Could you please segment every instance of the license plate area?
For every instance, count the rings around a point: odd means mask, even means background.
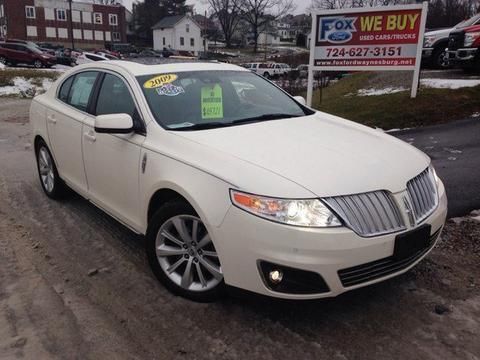
[[[423,250],[427,249],[430,245],[430,239],[431,225],[425,224],[418,228],[413,230],[396,236],[393,257],[397,260],[401,260],[406,259],[414,255]]]

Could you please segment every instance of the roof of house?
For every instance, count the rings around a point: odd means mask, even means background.
[[[163,18],[155,24],[152,28],[153,29],[170,28],[174,27],[177,23],[185,17],[185,15],[176,15],[174,16],[168,16]]]

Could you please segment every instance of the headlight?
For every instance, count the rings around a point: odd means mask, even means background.
[[[234,205],[250,213],[266,219],[281,223],[298,226],[313,227],[336,227],[342,225],[336,216],[318,199],[284,199],[272,198],[256,195],[239,192],[231,189],[231,200]]]
[[[427,47],[432,47],[433,43],[435,42],[436,38],[435,36],[425,36],[424,39],[424,45],[422,46],[429,48]]]
[[[480,39],[480,32],[470,32],[472,33],[467,33],[465,34],[464,45],[466,47],[470,47],[479,37]]]

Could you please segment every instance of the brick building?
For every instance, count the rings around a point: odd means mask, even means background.
[[[0,38],[7,38],[27,40],[35,42],[46,42],[71,47],[73,37],[75,48],[90,49],[104,47],[106,42],[126,42],[126,8],[120,5],[103,5],[79,2],[71,2],[72,11],[70,13],[70,5],[68,0],[0,0]]]

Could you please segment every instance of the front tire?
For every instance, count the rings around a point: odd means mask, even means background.
[[[33,64],[35,68],[37,68],[38,69],[43,67],[43,63],[39,60],[35,60]]]
[[[183,297],[200,302],[208,302],[215,301],[223,295],[225,287],[220,262],[212,241],[204,224],[191,206],[183,201],[175,201],[166,203],[159,208],[152,217],[147,233],[146,249],[148,260],[153,272],[159,281],[172,292]]]
[[[439,48],[435,49],[432,55],[432,63],[434,68],[437,69],[448,69],[450,66],[448,59],[448,55],[445,50],[446,49]]]
[[[0,56],[0,63],[6,66],[8,62],[6,58],[4,56]]]
[[[45,142],[41,141],[38,145],[36,149],[37,168],[42,188],[47,196],[53,199],[61,199],[65,195],[66,191],[66,186],[63,182],[59,176],[56,165],[50,152]]]

